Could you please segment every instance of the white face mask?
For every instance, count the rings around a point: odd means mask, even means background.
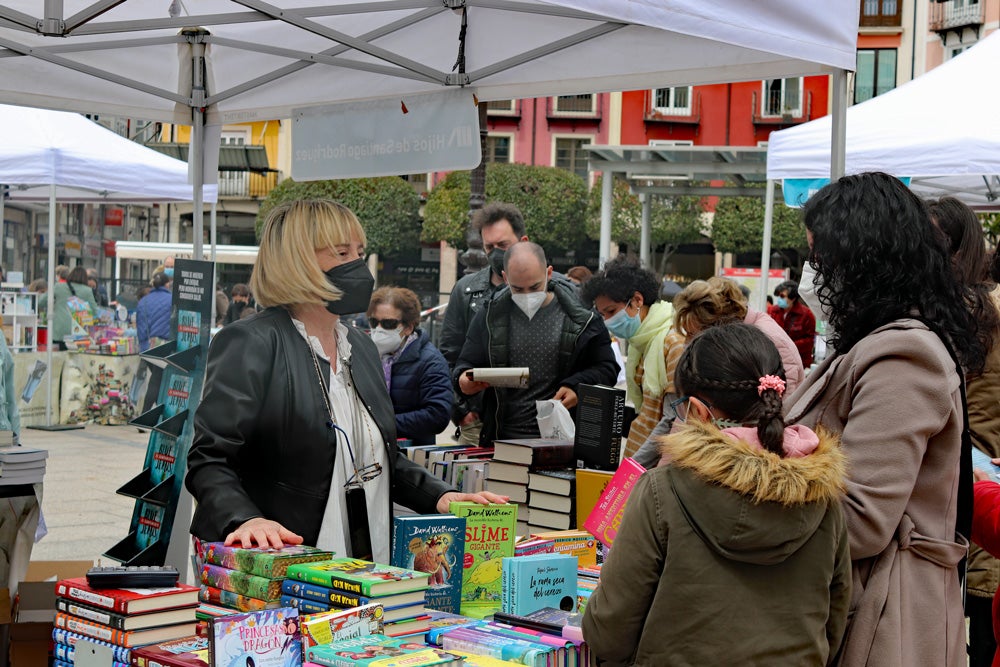
[[[548,293],[543,289],[543,291],[526,293],[516,293],[511,295],[514,302],[530,321],[543,304]]]
[[[395,329],[387,330],[381,327],[377,327],[371,331],[370,335],[378,350],[381,355],[387,355],[395,353],[403,343],[402,333],[403,329],[402,324]]]
[[[830,314],[827,307],[822,304],[818,297],[817,290],[822,284],[822,279],[812,266],[808,260],[803,266],[801,278],[798,291],[800,299],[809,307],[818,319],[828,322],[830,321]]]

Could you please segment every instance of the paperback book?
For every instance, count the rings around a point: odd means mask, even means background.
[[[328,667],[411,667],[448,666],[461,667],[461,658],[444,650],[427,645],[409,638],[392,638],[380,635],[340,641],[327,645],[320,645],[307,649],[305,660]]]
[[[302,642],[297,609],[279,608],[224,617],[212,621],[209,635],[210,645],[210,664],[219,667],[299,667],[302,661]]]
[[[510,614],[525,615],[546,607],[553,607],[571,612],[576,606],[577,576],[577,559],[573,556],[552,553],[503,559],[503,588],[502,611]]]
[[[383,634],[384,628],[384,615],[382,605],[376,603],[352,609],[320,613],[301,617],[301,626],[303,646],[305,650],[313,646],[344,640]]]
[[[302,545],[287,545],[280,549],[270,548],[243,548],[226,545],[220,542],[202,543],[201,547],[205,563],[212,564],[266,578],[272,579],[284,577],[288,567],[293,564],[328,560],[333,557],[333,553],[315,547]]]
[[[515,505],[496,504],[482,505],[471,502],[453,502],[450,506],[451,514],[466,518],[465,554],[462,581],[462,608],[477,607],[496,610],[500,607],[502,591],[502,558],[514,555],[514,546],[516,538],[517,509]]]
[[[583,527],[609,548],[614,540],[623,515],[629,494],[641,475],[645,472],[645,468],[630,458],[626,458],[612,478],[597,504],[585,522]]]
[[[341,558],[315,563],[303,563],[290,566],[286,572],[288,579],[295,579],[369,597],[375,597],[426,589],[429,577],[428,573],[373,563],[369,561],[350,558]]]
[[[393,546],[391,564],[396,567],[424,572],[429,575],[425,606],[429,609],[459,613],[461,604],[462,566],[465,550],[466,519],[450,515],[397,516],[394,520]]]
[[[553,540],[553,552],[576,556],[580,567],[591,567],[597,565],[597,542],[591,534],[584,530],[565,530],[561,531],[541,531],[533,534],[534,539]]]

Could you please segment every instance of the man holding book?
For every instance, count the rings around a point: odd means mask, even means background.
[[[569,410],[577,404],[576,387],[580,384],[612,384],[618,372],[608,333],[598,316],[580,303],[571,284],[552,280],[552,267],[548,265],[543,248],[526,240],[512,246],[505,255],[503,275],[510,289],[500,293],[474,316],[453,374],[456,387],[465,396],[483,395],[481,444],[489,444],[497,438],[537,438],[540,434],[537,426],[535,400],[558,399]],[[529,387],[522,389],[504,389],[473,378],[472,368],[530,368]]]

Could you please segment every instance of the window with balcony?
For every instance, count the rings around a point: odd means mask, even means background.
[[[801,77],[765,80],[763,84],[763,102],[760,114],[765,117],[777,117],[786,116],[797,117],[802,115],[802,89],[803,81]]]
[[[896,84],[897,51],[893,49],[860,49],[857,53],[857,67],[855,75],[854,96],[854,103],[860,103],[893,89]]]
[[[554,107],[555,114],[560,115],[592,115],[596,113],[596,95],[589,94],[578,95],[560,96],[555,98]]]
[[[494,135],[492,134],[487,136],[486,145],[486,151],[484,157],[485,162],[490,163],[502,162],[505,163],[512,162],[511,157],[512,153],[511,149],[512,137],[509,135]]]
[[[684,86],[682,87],[660,88],[652,90],[652,103],[653,111],[665,115],[691,115],[691,86]]]
[[[555,141],[555,166],[577,174],[586,180],[588,176],[588,153],[583,147],[592,143],[591,138],[557,137]]]
[[[861,0],[860,27],[892,27],[901,26],[901,10],[902,0]]]

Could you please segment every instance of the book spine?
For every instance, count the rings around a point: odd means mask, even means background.
[[[63,597],[88,603],[103,608],[122,613],[127,613],[127,601],[122,599],[109,596],[93,591],[60,582],[57,586],[57,595]]]
[[[201,571],[201,582],[206,585],[267,601],[277,601],[280,596],[281,580],[263,578],[243,572],[209,564],[204,564]]]
[[[373,601],[369,598],[336,590],[329,587],[286,578],[282,585],[281,591],[285,594],[304,598],[342,608],[361,606]]]
[[[71,601],[59,598],[56,602],[56,606],[59,611],[117,629],[124,630],[125,616],[87,607],[79,604],[75,604]]]
[[[61,612],[56,614],[55,623],[56,627],[111,643],[123,646],[127,645],[128,638],[127,633],[89,621],[71,616]]]
[[[504,558],[502,566],[502,591],[501,608],[503,612],[512,613],[514,592],[516,584],[516,562]]]
[[[279,604],[283,607],[293,607],[299,609],[301,613],[309,614],[326,612],[338,608],[326,603],[321,602],[290,595],[281,595]]]
[[[333,589],[347,593],[357,595],[370,596],[369,590],[369,582],[361,583],[342,579],[328,571],[304,570],[296,570],[288,573],[288,577],[293,577],[301,581]]]
[[[210,586],[202,585],[199,594],[199,600],[206,603],[219,605],[227,607],[243,612],[259,611],[268,608],[273,604],[267,601],[247,596]]]
[[[55,629],[53,635],[56,643],[54,645],[54,655],[56,659],[70,663],[74,663],[75,644],[82,639],[106,646],[112,647],[112,659],[118,663],[127,664],[131,658],[131,653],[130,649],[87,638],[76,633],[71,633],[64,630]],[[60,633],[57,639],[55,633],[57,632]]]
[[[609,462],[612,470],[618,466],[621,454],[621,443],[623,431],[625,397],[620,392],[616,392],[613,401],[611,419],[611,432],[609,452]]]

